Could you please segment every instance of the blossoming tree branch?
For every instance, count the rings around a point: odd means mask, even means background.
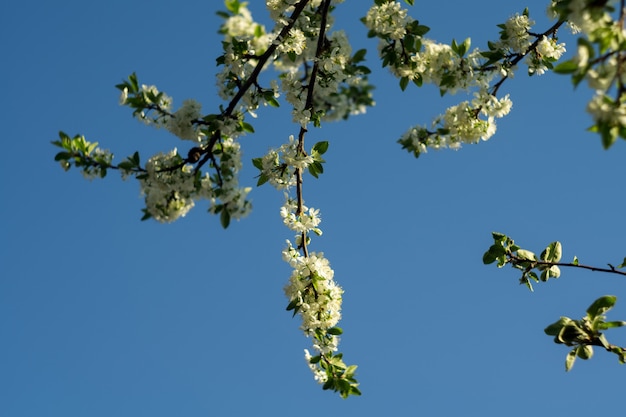
[[[223,52],[215,58],[221,70],[217,76],[218,94],[224,104],[205,113],[197,100],[186,100],[176,109],[170,96],[153,85],[143,84],[134,73],[117,86],[121,104],[130,108],[134,117],[147,125],[165,129],[181,141],[177,147],[143,159],[138,152],[115,164],[113,154],[80,135],[71,136],[61,132],[53,144],[62,149],[54,157],[66,171],[75,165],[86,178],[103,177],[111,170],[119,171],[123,178],[136,178],[146,202],[142,218],[170,223],[186,215],[198,200],[207,200],[210,213],[219,215],[222,227],[227,228],[232,219],[243,219],[252,209],[248,197],[252,187],[240,185],[239,172],[242,167],[240,136],[255,133],[250,120],[261,106],[290,105],[294,130],[281,146],[250,161],[259,171],[257,186],[267,183],[284,193],[285,200],[279,212],[292,235],[281,255],[293,270],[285,287],[287,310],[301,318],[301,329],[312,341],[312,351],[305,349],[305,359],[317,382],[345,397],[361,394],[355,377],[356,365],[347,365],[338,349],[343,291],[335,281],[330,262],[322,252],[311,251],[312,239],[322,234],[320,210],[304,204],[305,178],[316,178],[325,171],[323,156],[330,146],[326,140],[309,145],[312,128],[365,113],[374,103],[368,77],[371,69],[364,65],[366,50],[353,51],[345,31],[333,29],[333,10],[342,0],[266,0],[266,6],[274,26],[269,29],[254,20],[245,2],[226,0],[221,29]],[[381,61],[399,81],[400,90],[411,85],[435,84],[442,94],[464,92],[472,97],[448,108],[430,123],[409,127],[396,141],[416,158],[431,149],[453,148],[488,140],[496,131],[496,120],[511,112],[512,100],[500,91],[517,70],[535,76],[550,70],[571,76],[575,87],[584,81],[596,92],[586,108],[592,119],[591,130],[599,134],[604,147],[609,148],[619,137],[626,138],[626,64],[626,32],[624,28],[624,1],[590,0],[551,0],[546,8],[554,23],[537,29],[528,9],[514,12],[502,24],[494,24],[494,37],[484,48],[472,48],[470,37],[460,42],[441,43],[426,37],[430,29],[411,16],[407,8],[399,1],[375,0],[362,21]],[[614,353],[624,362],[626,350],[608,343],[601,331],[626,324],[604,321],[604,313],[615,303],[615,296],[606,296],[592,303],[584,320],[562,319],[545,330],[558,342],[574,347],[565,361],[568,370],[576,357],[591,358],[591,346],[601,346]],[[509,264],[523,271],[522,282],[532,288],[530,282],[559,276],[560,246],[556,241],[539,257],[516,246],[508,236],[494,233],[494,243],[482,260],[487,263]],[[557,64],[566,48],[558,41],[558,31],[566,26],[578,37],[575,57]],[[264,83],[259,76],[264,70],[275,75],[270,83]]]

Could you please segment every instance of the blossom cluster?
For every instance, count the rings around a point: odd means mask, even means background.
[[[602,37],[600,32],[612,26],[619,31],[619,24],[618,26],[609,12],[610,6],[608,1],[580,0],[552,0],[547,12],[554,17],[558,17],[564,20],[567,20],[574,33],[582,32],[593,38],[597,36]]]
[[[211,204],[209,211],[215,214],[220,213],[222,216],[222,224],[226,226],[229,219],[240,219],[246,216],[250,213],[252,206],[247,197],[251,190],[251,187],[241,187],[239,184],[239,172],[242,167],[240,144],[232,138],[224,138],[221,143],[219,155],[219,174],[213,175],[213,183],[217,182],[221,184],[220,188],[216,188],[211,196]]]
[[[489,139],[495,132],[496,128],[495,119],[503,117],[511,111],[512,103],[508,95],[499,99],[483,90],[475,94],[475,98],[470,102],[464,101],[447,109],[445,113],[434,120],[431,130],[421,126],[411,127],[398,141],[402,147],[411,151],[416,157],[426,152],[428,148],[437,149],[449,148],[454,149],[459,149],[463,143],[472,144]],[[481,119],[478,115],[483,115],[487,119]]]
[[[219,94],[224,99],[231,99],[257,66],[262,55],[271,49],[273,53],[272,64],[281,81],[280,89],[289,103],[293,106],[293,120],[303,126],[318,119],[331,120],[345,119],[349,116],[364,113],[367,106],[373,105],[370,86],[365,75],[368,71],[351,56],[351,48],[344,33],[339,31],[326,36],[323,52],[317,51],[318,39],[320,33],[321,15],[318,10],[322,0],[309,1],[296,20],[290,18],[297,2],[281,0],[267,0],[266,4],[272,18],[278,24],[272,32],[267,32],[264,26],[254,21],[245,3],[236,3],[221,29],[226,38],[223,55],[218,61],[223,67],[217,78]],[[277,105],[279,90],[277,83],[265,88],[256,83],[243,94],[241,111],[253,114],[260,105]],[[315,88],[309,104],[306,81],[311,77],[312,66],[307,63],[316,62],[319,69]],[[292,25],[286,33],[281,32],[286,25]],[[327,26],[331,27],[332,19],[328,14]],[[311,112],[311,107],[316,109],[315,114]]]
[[[181,139],[189,140],[197,142],[201,141],[203,135],[194,122],[200,119],[201,115],[201,104],[194,100],[185,100],[182,107],[175,112],[172,116],[168,118],[166,125],[167,130]]]
[[[129,87],[133,88],[133,81],[137,82],[134,74],[129,77],[130,81],[118,86],[121,91],[120,96],[120,105],[127,105],[135,109],[133,114],[146,124],[158,128],[165,128],[173,134],[181,139],[191,140],[196,142],[200,142],[203,134],[198,128],[197,123],[201,117],[201,104],[194,100],[185,100],[180,108],[174,113],[171,112],[173,104],[173,99],[153,85],[148,86],[144,84],[135,91],[129,91]]]
[[[90,156],[94,161],[97,161],[97,163],[91,164],[86,164],[83,168],[81,172],[84,178],[91,180],[92,179],[103,176],[103,167],[110,166],[113,158],[113,154],[108,150],[97,147],[93,151]]]
[[[312,253],[307,256],[303,256],[292,246],[291,242],[287,242],[288,246],[283,252],[283,258],[294,269],[284,290],[290,301],[290,307],[298,313],[302,319],[301,328],[306,335],[314,338],[313,347],[322,354],[327,354],[337,350],[339,337],[327,332],[331,328],[335,327],[341,318],[341,307],[343,290],[333,280],[334,273],[323,253]]]
[[[402,40],[406,34],[406,26],[414,20],[408,14],[408,10],[403,8],[401,4],[397,2],[387,2],[380,5],[374,4],[369,10],[364,21],[369,29],[384,37],[396,40]]]
[[[194,205],[194,195],[196,194],[195,177],[192,165],[184,164],[179,152],[175,149],[167,153],[160,153],[151,157],[146,164],[146,173],[139,177],[142,192],[145,196],[146,210],[149,215],[160,222],[172,222],[180,217],[184,217]],[[209,187],[204,190],[210,190],[210,182],[205,180],[202,184]]]
[[[117,87],[121,92],[120,103],[133,109],[133,115],[146,124],[166,129],[179,139],[193,142],[185,158],[176,150],[151,156],[142,168],[138,152],[116,166],[112,164],[113,155],[78,135],[72,138],[61,132],[60,141],[52,142],[63,149],[55,158],[65,170],[75,164],[87,178],[106,175],[107,169],[118,169],[123,177],[136,176],[145,199],[145,217],[168,223],[185,216],[199,199],[209,200],[209,212],[220,215],[223,226],[248,214],[252,206],[247,199],[250,188],[239,186],[239,173],[242,168],[240,136],[255,129],[244,118],[255,115],[261,106],[278,106],[281,97],[292,106],[292,119],[299,127],[298,141],[292,135],[287,142],[252,162],[260,171],[258,185],[267,182],[286,193],[280,212],[284,225],[296,235],[281,254],[292,270],[284,291],[289,301],[288,309],[302,317],[301,330],[313,340],[314,355],[305,349],[305,358],[317,381],[345,396],[359,393],[354,375],[356,366],[346,366],[338,349],[343,291],[334,280],[334,272],[322,252],[308,252],[312,235],[322,235],[320,210],[303,205],[302,174],[307,171],[316,178],[321,173],[328,142],[318,142],[308,154],[304,149],[304,137],[311,124],[318,126],[324,121],[344,119],[374,105],[367,77],[369,69],[363,65],[366,50],[353,51],[343,30],[331,32],[333,6],[344,0],[266,0],[266,7],[276,26],[270,31],[254,20],[245,1],[225,0],[227,11],[217,13],[225,19],[221,26],[223,53],[216,60],[221,69],[217,77],[218,95],[228,103],[216,114],[203,115],[200,103],[188,99],[175,111],[172,98],[153,85],[139,84],[135,73]],[[497,97],[502,82],[513,75],[519,63],[525,64],[530,75],[540,75],[551,69],[565,52],[565,45],[557,41],[556,30],[566,21],[582,35],[575,58],[556,67],[559,73],[572,73],[575,84],[585,80],[597,92],[587,107],[607,147],[618,135],[626,138],[626,67],[624,10],[615,12],[608,1],[586,0],[552,0],[549,11],[559,21],[547,32],[535,33],[528,11],[514,15],[500,25],[499,39],[488,43],[488,50],[471,49],[471,40],[446,44],[423,37],[430,30],[411,17],[398,0],[377,0],[362,20],[369,30],[369,36],[380,38],[379,52],[383,63],[399,80],[403,91],[411,81],[418,86],[433,83],[442,94],[463,92],[474,97],[449,107],[429,125],[411,127],[398,142],[417,157],[429,149],[458,148],[463,144],[484,141],[495,135],[496,120],[508,114],[513,106],[509,96]],[[258,74],[272,67],[279,79],[267,83]],[[293,186],[298,190],[296,200],[287,194]]]
[[[587,105],[587,110],[595,123],[589,130],[600,133],[603,145],[607,148],[614,143],[618,136],[626,139],[626,91],[624,87],[626,80],[626,69],[624,63],[626,59],[624,48],[626,41],[626,29],[624,29],[624,10],[620,8],[615,12],[610,2],[586,0],[553,0],[548,11],[563,20],[567,20],[576,32],[581,33],[576,54],[572,59],[557,67],[556,71],[566,74],[572,74],[572,79],[575,85],[585,80],[590,87],[595,90],[595,94]]]
[[[510,49],[513,53],[524,54],[532,44],[532,39],[529,32],[531,28],[535,23],[526,13],[522,14],[518,13],[507,20],[501,27],[501,36],[499,42],[499,47],[503,49]]]
[[[526,62],[529,68],[528,69],[530,75],[534,74],[541,75],[548,71],[549,69],[548,65],[559,60],[566,50],[563,43],[559,43],[553,38],[548,38],[544,35],[538,42],[535,48],[531,53],[527,55]]]
[[[309,208],[303,205],[299,214],[298,211],[298,206],[296,201],[291,199],[286,196],[286,202],[281,208],[280,212],[283,219],[284,224],[291,230],[299,233],[299,237],[302,233],[306,234],[311,231],[320,236],[322,233],[318,226],[322,222],[319,214],[319,209]]]
[[[185,216],[194,205],[196,200],[205,199],[210,201],[209,212],[222,214],[223,224],[231,219],[239,219],[247,215],[251,209],[251,205],[246,196],[251,191],[251,187],[240,187],[238,181],[238,173],[241,168],[241,158],[239,144],[230,139],[224,139],[220,145],[219,160],[219,172],[211,176],[198,170],[191,164],[187,163],[175,149],[167,153],[160,153],[151,157],[146,164],[145,171],[139,173],[135,172],[140,183],[142,193],[145,197],[145,218],[151,217],[160,222],[171,222]],[[123,174],[128,175],[134,172],[123,168]]]
[[[320,30],[324,21],[327,28],[333,24],[330,15],[321,13],[322,0],[309,1],[295,20],[291,16],[301,4],[292,0],[267,0],[266,4],[272,19],[278,23],[274,31],[267,33],[264,27],[253,21],[245,3],[232,2],[227,19],[221,30],[225,35],[224,54],[218,61],[223,67],[217,79],[221,97],[227,100],[235,96],[271,51],[274,69],[279,73],[280,91],[276,83],[264,88],[256,79],[251,88],[243,92],[239,114],[254,114],[260,105],[278,105],[279,92],[292,107],[293,120],[306,130],[311,121],[317,125],[321,120],[337,119],[364,112],[366,106],[373,104],[369,86],[364,75],[368,71],[357,65],[365,53],[353,56],[346,34],[340,31],[327,35]],[[330,378],[346,378],[351,388],[336,388],[344,394],[358,392],[353,376],[354,367],[348,369],[339,358],[329,362],[337,348],[340,330],[335,327],[340,318],[342,290],[333,280],[333,271],[323,253],[308,253],[306,247],[310,242],[310,234],[321,235],[319,210],[304,206],[299,195],[300,203],[286,195],[286,201],[280,211],[285,225],[296,234],[295,243],[289,243],[282,256],[293,269],[285,292],[290,301],[289,308],[302,317],[301,328],[306,335],[313,338],[313,347],[321,356],[311,357],[307,350],[305,356],[317,382],[328,384]],[[268,181],[276,189],[288,191],[297,184],[296,173],[308,170],[314,177],[323,171],[321,156],[327,148],[327,143],[317,143],[308,155],[293,135],[287,142],[260,158],[253,159],[253,163],[260,171],[258,185]],[[318,48],[320,35],[324,37],[323,50]],[[231,130],[226,126],[220,126],[222,133]]]
[[[142,167],[138,151],[116,166],[112,164],[113,155],[78,136],[71,139],[64,134],[55,144],[64,149],[56,156],[66,170],[73,164],[82,168],[85,177],[105,176],[107,168],[119,169],[123,177],[136,176],[145,200],[144,219],[153,218],[160,222],[171,222],[185,216],[199,199],[209,200],[209,212],[220,215],[224,228],[232,220],[245,216],[252,209],[247,197],[251,189],[239,185],[239,173],[242,167],[239,136],[255,129],[244,120],[247,115],[256,116],[255,111],[263,105],[277,106],[281,93],[294,108],[293,117],[302,129],[297,142],[292,135],[288,142],[253,162],[261,171],[261,179],[282,190],[298,185],[298,201],[289,198],[281,209],[284,225],[297,234],[293,246],[290,242],[282,255],[293,269],[285,292],[290,301],[290,308],[301,315],[303,333],[313,338],[313,348],[320,354],[313,357],[307,352],[306,358],[318,381],[346,396],[359,393],[354,375],[356,366],[346,366],[337,351],[341,329],[336,326],[341,317],[342,290],[333,279],[334,273],[322,252],[308,253],[307,246],[312,234],[321,235],[319,210],[302,205],[301,174],[306,170],[316,178],[323,170],[321,156],[328,147],[328,142],[318,142],[308,154],[303,149],[302,141],[310,123],[319,124],[321,120],[333,120],[364,112],[366,107],[373,104],[366,74],[370,71],[359,63],[364,60],[365,49],[353,54],[345,32],[327,32],[332,25],[331,4],[328,0],[295,1],[291,0],[268,0],[265,4],[278,25],[269,33],[264,26],[255,22],[244,1],[226,0],[227,12],[220,13],[225,20],[219,31],[224,35],[223,53],[216,61],[222,68],[217,77],[219,95],[230,102],[216,114],[203,115],[200,103],[187,99],[175,110],[171,97],[153,85],[140,84],[134,73],[116,87],[120,90],[120,103],[132,109],[133,115],[146,124],[167,130],[179,139],[194,142],[186,157],[176,149],[152,155]],[[279,74],[280,81],[263,86],[258,73],[271,63]]]
[[[296,184],[295,171],[296,168],[304,170],[315,160],[311,155],[298,154],[297,143],[292,135],[290,135],[288,142],[275,149],[270,149],[266,155],[253,161],[260,171],[260,178],[259,185],[267,181],[275,188],[279,190],[290,188]]]
[[[119,100],[120,105],[129,105],[135,109],[133,115],[137,117],[147,125],[151,125],[159,128],[165,126],[170,115],[170,110],[173,102],[172,98],[163,92],[159,91],[157,87],[153,85],[148,85],[142,84],[140,88],[135,87],[135,91],[131,93],[128,85],[119,85],[121,92]],[[133,97],[128,97],[132,93]]]
[[[430,147],[435,149],[446,148],[458,149],[462,143],[474,143],[491,138],[496,130],[495,120],[509,113],[512,104],[509,95],[498,100],[496,93],[501,83],[491,84],[497,79],[503,80],[512,76],[516,65],[525,56],[529,74],[543,74],[565,51],[564,44],[558,43],[554,37],[531,34],[531,28],[534,23],[529,17],[527,11],[510,17],[505,23],[499,25],[500,37],[498,41],[489,43],[487,52],[476,48],[470,51],[470,38],[461,43],[443,44],[424,37],[428,28],[411,19],[398,1],[388,1],[372,6],[363,21],[370,31],[370,36],[380,37],[380,52],[384,65],[388,65],[392,73],[400,78],[400,84],[403,90],[410,81],[419,86],[425,83],[434,84],[440,89],[441,94],[474,91],[474,99],[449,107],[444,114],[435,118],[430,129],[424,126],[412,127],[397,141],[407,150],[418,156]]]

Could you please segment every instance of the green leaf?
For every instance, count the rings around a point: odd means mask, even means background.
[[[340,335],[344,332],[343,331],[340,327],[332,327],[327,330],[327,333],[333,335]]]
[[[242,130],[248,133],[254,133],[254,129],[252,125],[243,121],[241,121],[240,124]]]
[[[601,297],[596,300],[591,304],[587,310],[588,317],[592,320],[598,316],[602,315],[613,307],[616,301],[617,297],[610,295],[605,296]]]
[[[524,260],[537,261],[536,255],[532,252],[524,249],[520,249],[517,251],[517,255],[520,259]]]
[[[295,309],[298,305],[299,304],[299,300],[296,298],[292,300],[291,300],[286,309],[288,311]]]
[[[571,60],[560,63],[552,70],[556,73],[561,74],[570,74],[576,72],[579,68],[578,63],[572,60]]]
[[[266,98],[266,102],[271,106],[276,108],[280,107],[280,103],[277,101],[275,97],[271,96],[271,97]]]
[[[268,181],[269,179],[269,177],[263,174],[262,173],[259,177],[259,178],[256,185],[257,185],[257,187],[262,185]]]
[[[498,258],[491,250],[486,251],[484,254],[482,259],[484,264],[487,265],[492,263],[496,261]]]
[[[558,266],[554,265],[548,269],[549,277],[558,278],[560,277],[560,269]]]
[[[585,339],[587,335],[581,327],[579,322],[573,319],[571,322],[564,326],[554,340],[561,344],[571,345]]]
[[[626,321],[613,321],[609,322],[602,322],[598,324],[598,329],[601,330],[605,330],[610,328],[614,328],[626,326]]]
[[[225,206],[224,208],[221,212],[220,216],[220,220],[221,224],[224,229],[228,228],[231,218]]]
[[[523,279],[521,283],[525,284],[530,291],[533,292],[534,292],[534,290],[531,283],[528,279]]]
[[[590,359],[593,355],[593,350],[592,346],[588,345],[582,345],[577,347],[576,352],[578,357],[584,360],[586,360]]]
[[[72,156],[72,154],[68,152],[60,152],[58,153],[57,153],[54,159],[56,161],[67,160],[71,158]]]
[[[262,163],[263,158],[253,158],[252,161],[253,165],[258,169],[262,171],[263,169],[263,161]]]
[[[365,49],[360,49],[353,55],[352,59],[352,63],[357,63],[363,61],[365,57],[367,50]]]
[[[319,173],[317,169],[318,167],[319,166],[314,163],[313,163],[308,166],[308,170],[311,175],[315,178],[319,178]]]
[[[141,217],[141,221],[145,221],[151,218],[152,218],[152,216],[147,209],[143,208],[142,211],[144,214],[142,218]]]
[[[565,368],[567,372],[570,371],[574,364],[577,356],[577,348],[573,348],[567,355],[565,363]]]
[[[329,379],[323,384],[322,389],[324,390],[328,390],[334,388],[335,382],[335,380],[334,379],[329,377]]]
[[[312,149],[321,155],[325,153],[328,149],[329,145],[329,142],[327,141],[319,141],[321,142],[317,142]]]
[[[541,260],[548,262],[555,263],[560,261],[562,256],[562,246],[560,242],[556,241],[549,244],[546,248],[541,254]]]
[[[556,322],[551,324],[544,329],[544,331],[547,335],[552,336],[556,336],[560,333],[562,328],[566,325],[573,321],[570,318],[566,317],[562,317]]]
[[[598,339],[603,347],[608,350],[611,350],[610,344],[608,342],[604,334],[600,334],[598,337]]]
[[[400,87],[402,91],[405,91],[406,87],[407,87],[409,82],[409,78],[407,77],[401,77],[400,82]]]

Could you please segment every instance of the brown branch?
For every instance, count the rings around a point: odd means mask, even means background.
[[[313,104],[314,90],[319,69],[319,63],[318,59],[321,55],[324,49],[324,44],[327,21],[327,16],[329,11],[331,0],[324,0],[320,6],[319,13],[321,14],[320,29],[318,36],[318,40],[316,48],[315,60],[307,88],[307,95],[304,110],[308,110],[313,116]],[[297,206],[296,216],[303,216],[303,206],[304,208],[302,187],[303,183],[303,174],[300,168],[295,168],[296,182]],[[298,137],[297,154],[302,155],[306,155],[304,144],[304,140],[307,129],[301,126]],[[301,238],[301,248],[305,257],[308,257],[307,241],[307,234],[303,232]]]
[[[225,117],[230,117],[236,106],[241,99],[250,87],[256,82],[257,78],[265,64],[274,53],[278,46],[280,41],[286,36],[293,27],[297,19],[310,0],[303,0],[295,5],[293,13],[288,19],[289,23],[285,25],[277,37],[276,41],[272,42],[264,54],[259,57],[257,64],[248,78],[238,91],[229,104],[226,110],[221,114]]]
[[[517,64],[532,51],[536,49],[539,43],[543,37],[551,34],[555,34],[560,27],[565,23],[565,20],[560,20],[547,30],[540,34],[531,34],[536,37],[535,41],[530,45],[526,52],[518,54],[514,59],[510,61],[511,67],[515,66]],[[495,96],[497,92],[505,80],[509,78],[507,74],[502,77],[492,88],[491,94]]]
[[[626,276],[626,271],[620,271],[610,264],[609,263],[609,268],[603,268],[585,265],[574,263],[552,262],[544,261],[535,261],[521,258],[512,254],[507,254],[509,261],[514,265],[528,264],[530,267],[530,269],[534,268],[538,266],[549,266],[570,267],[584,269],[596,272],[601,272],[612,273],[624,276]]]

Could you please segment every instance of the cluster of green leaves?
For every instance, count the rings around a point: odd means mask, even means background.
[[[593,355],[593,346],[598,346],[602,347],[608,351],[616,354],[621,364],[626,363],[626,349],[609,343],[602,331],[612,328],[621,327],[626,325],[626,321],[611,321],[607,322],[604,314],[614,306],[617,298],[611,295],[606,295],[595,300],[588,308],[586,316],[579,320],[574,320],[568,317],[562,317],[556,322],[551,324],[544,330],[547,335],[554,336],[555,343],[573,347],[567,355],[565,363],[566,372],[570,370],[574,364],[576,358],[580,358],[584,360],[590,359]]]
[[[577,357],[583,359],[590,359],[593,354],[593,346],[599,346],[618,355],[620,363],[626,363],[626,349],[609,343],[601,332],[610,328],[626,326],[626,321],[613,321],[607,322],[604,314],[613,307],[616,301],[616,297],[607,295],[599,298],[592,303],[587,310],[587,315],[580,320],[574,320],[568,317],[562,317],[556,322],[546,327],[544,331],[547,335],[554,336],[555,343],[562,344],[573,347],[566,357],[565,367],[567,371],[571,369]],[[611,269],[596,268],[580,265],[576,256],[572,263],[560,263],[562,255],[562,248],[560,242],[552,242],[543,250],[539,258],[533,252],[521,248],[509,237],[503,234],[493,232],[494,244],[483,254],[483,263],[488,264],[496,262],[500,268],[508,264],[522,271],[522,277],[519,282],[526,285],[532,292],[531,280],[537,282],[560,277],[560,270],[558,265],[576,267],[599,271],[621,273],[611,266]],[[626,263],[626,257],[623,263],[616,268],[622,268]]]
[[[519,284],[524,284],[533,292],[531,281],[540,282],[546,282],[550,278],[558,278],[560,275],[560,269],[558,265],[562,256],[562,246],[560,242],[556,241],[549,244],[542,252],[538,258],[534,252],[521,248],[509,237],[501,233],[493,232],[492,235],[494,242],[484,254],[483,259],[483,264],[490,264],[497,261],[497,266],[501,268],[510,263],[516,269],[522,270],[522,276]],[[573,263],[577,264],[578,260],[575,257]]]
[[[357,365],[346,365],[343,360],[343,354],[340,353],[334,354],[330,352],[323,355],[312,356],[309,360],[310,364],[314,366],[318,366],[325,372],[327,379],[324,383],[322,388],[325,390],[332,390],[339,393],[342,398],[346,398],[351,395],[362,395],[358,387],[358,383],[354,376],[357,369]],[[338,336],[343,333],[342,329],[338,327],[334,327],[324,331],[318,330],[314,337],[319,340],[327,337]]]
[[[310,154],[313,158],[314,162],[308,166],[308,171],[313,177],[318,178],[320,174],[322,174],[324,170],[322,165],[326,161],[321,157],[328,149],[329,145],[329,141],[320,141],[315,144],[312,149]]]
[[[84,175],[88,177],[98,176],[102,178],[106,176],[108,168],[112,168],[111,164],[113,156],[110,152],[101,150],[98,146],[98,142],[89,142],[81,135],[76,135],[72,137],[61,131],[59,134],[60,140],[52,141],[52,144],[63,149],[55,155],[55,161],[59,162],[65,171],[69,170],[73,164],[77,168],[82,169]]]
[[[155,110],[156,114],[151,120],[158,124],[164,116],[169,115],[166,111],[160,104],[166,96],[165,93],[158,91],[156,93],[150,89],[140,88],[136,74],[133,72],[128,78],[121,83],[115,86],[123,95],[123,99],[121,104],[125,105],[133,109],[133,116],[143,119],[147,118],[146,110]]]

